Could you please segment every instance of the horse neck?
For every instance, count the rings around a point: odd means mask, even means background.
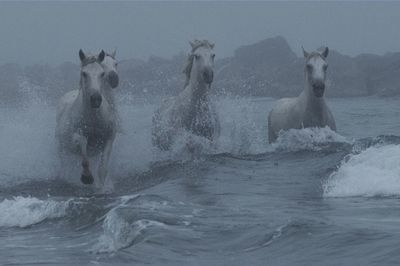
[[[325,107],[325,100],[324,96],[320,97],[316,97],[313,93],[312,88],[312,86],[309,81],[307,74],[306,73],[306,78],[305,85],[304,89],[300,96],[301,101],[305,104],[306,109],[321,109]]]
[[[207,101],[209,93],[210,85],[210,84],[205,83],[204,80],[199,78],[198,72],[197,70],[193,68],[191,72],[191,75],[187,86],[186,89],[189,90],[190,96],[190,101],[192,105],[198,104],[198,103],[202,102]]]
[[[113,90],[110,85],[107,84],[106,86],[107,86],[102,92],[103,97],[107,100],[108,104],[113,108],[115,107],[115,104],[114,95],[112,91]]]
[[[320,97],[320,98],[314,96],[312,91],[312,87],[306,81],[306,86],[299,98],[303,106],[303,112],[304,117],[303,119],[306,117],[310,118],[310,116],[315,117],[315,119],[322,120],[325,115],[326,106],[325,102],[324,97]]]
[[[200,109],[206,105],[208,104],[208,86],[210,85],[200,84],[189,84],[186,89],[187,91],[188,89],[189,97],[189,101],[187,102],[189,105],[189,110],[188,115],[193,118],[201,112]]]

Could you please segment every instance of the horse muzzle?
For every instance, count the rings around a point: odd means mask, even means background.
[[[203,74],[203,78],[204,80],[207,84],[211,84],[213,81],[214,74],[213,70],[209,69],[205,69],[207,70],[204,70]]]
[[[115,71],[111,71],[110,73],[109,71],[108,77],[108,81],[110,85],[112,88],[116,88],[119,84],[119,77],[117,73]]]
[[[96,92],[97,93],[92,94],[90,97],[90,103],[92,108],[98,108],[100,107],[102,102],[102,98],[101,94]]]
[[[312,85],[313,89],[314,95],[319,98],[323,96],[324,94],[325,88],[325,84],[321,82],[320,83],[316,83]]]

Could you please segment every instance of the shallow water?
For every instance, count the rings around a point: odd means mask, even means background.
[[[203,140],[183,135],[170,153],[161,152],[151,146],[151,116],[157,104],[120,96],[120,112],[124,131],[118,135],[110,164],[110,173],[115,185],[115,193],[108,195],[95,195],[93,190],[80,184],[78,161],[72,161],[67,164],[68,172],[61,175],[54,145],[55,112],[53,107],[35,99],[20,108],[0,108],[0,145],[2,157],[0,163],[0,264],[11,265],[47,264],[74,265],[139,265],[143,264],[166,265],[398,265],[400,261],[400,208],[398,203],[400,194],[400,131],[398,99],[361,98],[329,99],[329,104],[336,118],[338,134],[326,129],[293,130],[282,135],[276,145],[267,144],[267,115],[275,100],[267,98],[220,98],[216,100],[222,123],[222,134],[216,147],[211,147]],[[200,155],[193,157],[185,149],[188,139],[201,147]]]

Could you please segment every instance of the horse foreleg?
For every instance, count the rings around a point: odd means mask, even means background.
[[[105,145],[103,153],[102,152],[99,166],[98,173],[100,180],[101,183],[104,189],[105,182],[107,177],[108,169],[108,164],[115,136],[114,136],[108,140]],[[111,180],[110,179],[109,185],[111,190],[113,189],[113,185]]]
[[[79,133],[75,135],[76,141],[78,142],[80,150],[81,150],[82,162],[81,162],[83,170],[81,175],[81,179],[82,183],[87,184],[93,184],[94,180],[93,176],[90,171],[89,166],[89,162],[87,154],[87,138],[83,136],[83,135]]]

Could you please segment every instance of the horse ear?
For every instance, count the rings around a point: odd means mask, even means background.
[[[85,53],[81,50],[83,49],[80,49],[79,52],[79,56],[81,61],[83,61],[86,57]]]
[[[100,54],[98,56],[98,60],[100,63],[104,60],[105,56],[105,54],[104,50],[101,50]]]
[[[215,43],[210,43],[210,48],[213,49],[215,45]]]
[[[325,47],[325,49],[322,53],[321,55],[325,58],[327,58],[327,57],[329,53],[329,48],[327,47]]]
[[[114,48],[113,53],[112,51],[111,55],[115,60],[116,52],[116,48]]]
[[[304,58],[308,58],[309,57],[309,53],[305,50],[303,46],[302,45],[302,49]]]
[[[189,45],[190,43],[192,50],[195,46],[195,43],[191,41],[189,41]]]

